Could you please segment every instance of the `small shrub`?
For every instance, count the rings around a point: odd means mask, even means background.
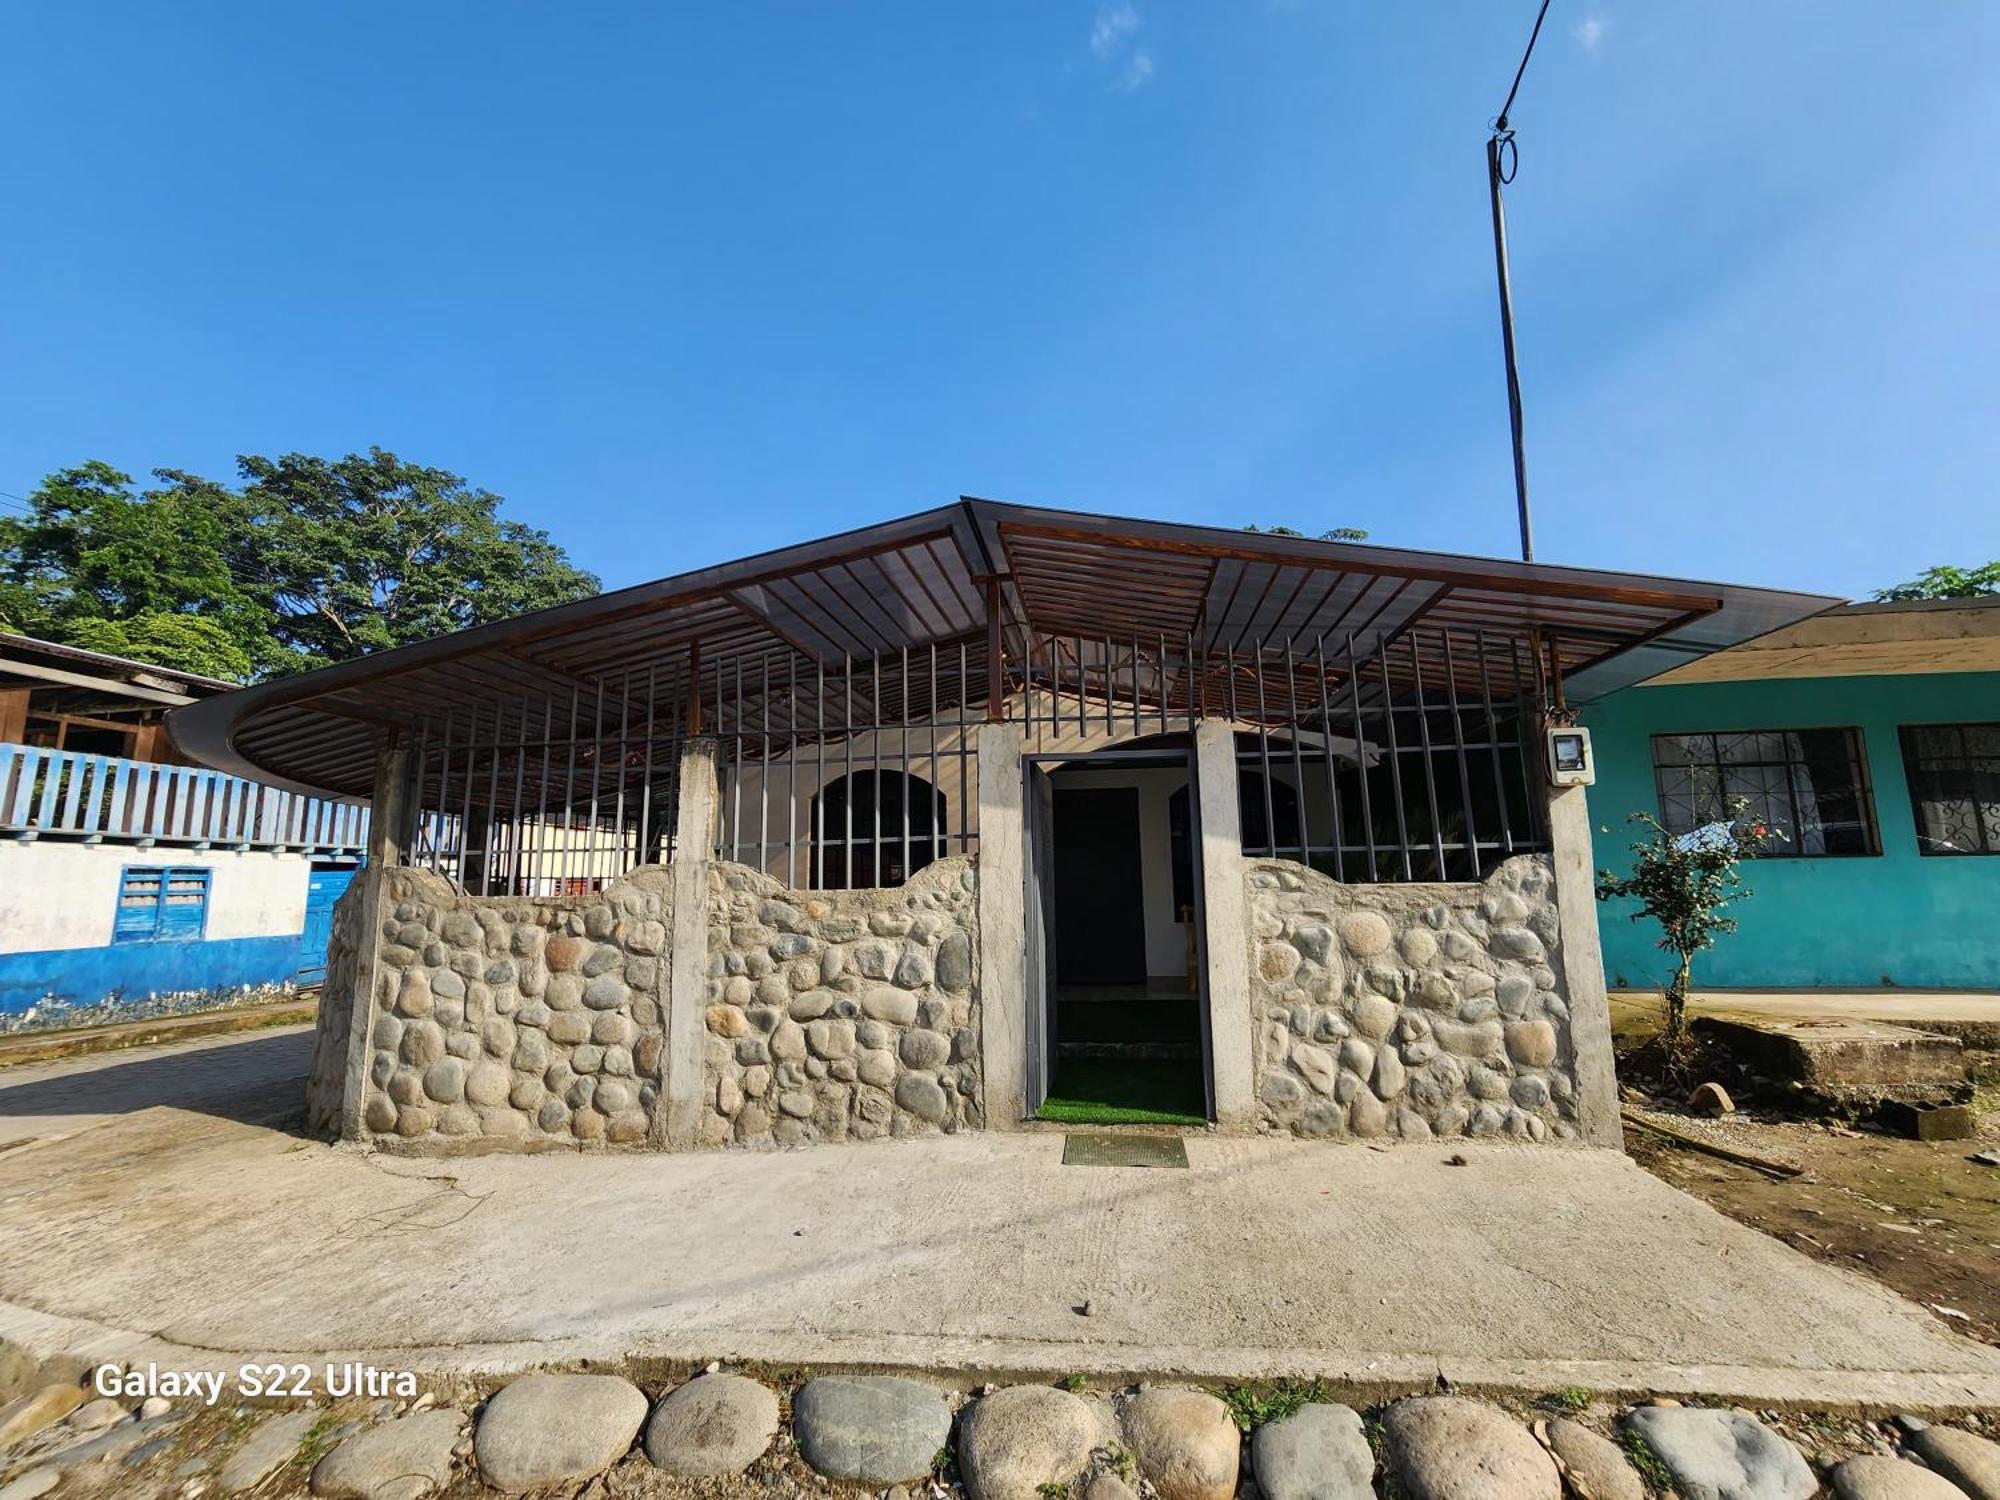
[[[1568,1386],[1545,1394],[1537,1398],[1536,1404],[1546,1409],[1573,1415],[1587,1409],[1591,1402],[1591,1392],[1580,1386]]]
[[[1325,1402],[1331,1399],[1324,1382],[1318,1379],[1305,1383],[1282,1378],[1278,1382],[1235,1385],[1225,1388],[1224,1399],[1232,1417],[1241,1430],[1247,1433],[1259,1426],[1291,1415],[1305,1405]]]
[[[1072,1372],[1060,1378],[1056,1383],[1057,1388],[1069,1392],[1077,1392],[1086,1389],[1088,1385],[1088,1377],[1079,1373]]]
[[[1618,1439],[1634,1469],[1650,1490],[1666,1495],[1678,1494],[1671,1473],[1654,1452],[1641,1434],[1627,1425],[1618,1427]]]

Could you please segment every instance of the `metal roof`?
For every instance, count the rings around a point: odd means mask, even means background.
[[[998,598],[1007,659],[1052,636],[1193,643],[1217,653],[1352,635],[1363,653],[1423,628],[1518,636],[1537,626],[1552,638],[1572,699],[1593,697],[1818,612],[1838,600],[1815,595],[1086,514],[966,498],[956,504],[243,689],[174,711],[169,728],[182,751],[218,769],[334,795],[367,796],[376,739],[447,712],[527,715],[527,699],[581,690],[616,694],[631,675],[699,679],[705,701],[777,661],[798,671],[906,648],[952,647],[951,700],[983,699],[988,678],[988,596]]]

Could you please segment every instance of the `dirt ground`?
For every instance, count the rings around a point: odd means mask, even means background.
[[[1635,1100],[1673,1127],[1757,1156],[1803,1168],[1802,1176],[1784,1179],[1715,1157],[1627,1124],[1627,1148],[1636,1161],[1665,1181],[1817,1259],[1865,1274],[1929,1308],[1951,1327],[1989,1344],[2000,1345],[2000,1168],[1973,1161],[1974,1154],[2000,1147],[2000,1053],[1978,1053],[1969,1058],[1980,1136],[1971,1141],[1921,1142],[1894,1135],[1868,1123],[1789,1119],[1731,1080],[1740,1113],[1722,1120],[1696,1118],[1658,1098]],[[1619,1036],[1622,1044],[1643,1038],[1635,1027]]]

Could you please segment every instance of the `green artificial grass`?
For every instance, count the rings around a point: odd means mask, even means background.
[[[1059,1061],[1049,1094],[1038,1113],[1040,1119],[1067,1124],[1150,1124],[1200,1126],[1206,1123],[1205,1098],[1198,1066],[1188,1060],[1158,1059],[1073,1058]]]

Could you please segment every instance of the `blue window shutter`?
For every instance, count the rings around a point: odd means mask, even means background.
[[[158,935],[162,940],[192,940],[201,938],[205,931],[211,873],[207,867],[174,867],[165,871],[165,888]]]
[[[167,872],[161,867],[127,867],[122,870],[114,922],[113,942],[149,941],[156,938],[159,932]]]

